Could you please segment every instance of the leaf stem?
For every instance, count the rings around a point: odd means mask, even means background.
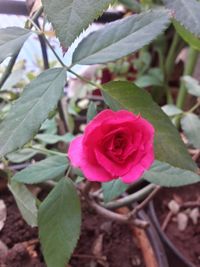
[[[168,81],[171,75],[174,68],[176,56],[177,56],[177,51],[180,40],[180,38],[178,34],[176,32],[173,38],[173,40],[168,53],[165,65],[165,77],[166,81]]]
[[[123,198],[110,202],[106,204],[104,204],[104,207],[108,209],[116,209],[121,207],[126,206],[134,202],[139,201],[143,199],[156,188],[156,185],[152,184],[149,184],[140,190]]]
[[[192,75],[195,69],[198,58],[198,56],[199,52],[191,47],[189,49],[186,65],[185,63],[184,75]],[[178,108],[183,109],[185,102],[187,94],[187,89],[186,89],[184,81],[181,81],[181,84],[178,95],[176,105]]]
[[[45,154],[49,154],[65,157],[67,157],[67,154],[65,153],[57,152],[59,151],[49,150],[47,149],[34,146],[29,147],[35,150],[39,151]]]

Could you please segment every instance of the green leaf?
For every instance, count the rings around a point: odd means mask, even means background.
[[[29,184],[33,184],[43,182],[47,180],[52,180],[60,176],[63,176],[68,166],[68,162],[67,158],[60,156],[51,156],[53,157],[49,157],[30,166],[17,173],[13,176],[12,180],[22,183]]]
[[[189,143],[193,145],[194,147],[199,148],[200,148],[200,120],[198,116],[194,114],[186,114],[181,120],[181,126],[185,134],[188,139]]]
[[[126,6],[128,8],[134,11],[140,11],[140,4],[136,1],[138,0],[119,0],[119,2]]]
[[[63,142],[68,143],[72,141],[74,137],[71,133],[68,133],[64,135],[48,134],[37,134],[34,139],[41,141],[47,144],[55,144],[59,142]]]
[[[196,174],[193,172],[187,170],[174,167],[166,163],[158,161],[155,161],[153,165],[150,170],[146,172],[143,176],[143,178],[152,183],[166,187],[177,187],[196,183],[200,182],[200,176]]]
[[[97,114],[97,107],[95,103],[94,102],[90,102],[87,112],[87,123],[89,123]]]
[[[199,28],[200,22],[200,15],[199,17],[200,11],[200,2],[199,2],[195,0],[162,0],[168,9],[172,10],[172,13],[176,20],[183,26],[192,33],[197,36],[200,37],[200,26]]]
[[[11,57],[17,54],[20,50],[27,38],[30,36],[31,32],[29,30],[17,27],[7,27],[9,28],[4,28],[0,29],[0,63],[2,63],[4,59],[8,58],[6,57]]]
[[[151,68],[148,73],[139,77],[135,82],[136,85],[142,88],[152,86],[163,86],[163,82],[164,78],[161,69],[157,68]]]
[[[166,29],[169,23],[169,19],[167,11],[162,9],[158,10],[148,11],[137,15],[133,15],[117,21],[107,24],[104,28],[92,33],[82,40],[74,52],[72,62],[85,65],[110,62],[132,53],[136,51],[144,46],[148,44],[153,40]]]
[[[45,260],[48,267],[64,267],[66,266],[75,247],[80,234],[81,218],[81,213],[80,202],[75,188],[73,184],[70,179],[63,178],[50,193],[40,206],[38,215],[39,233],[40,240],[42,245],[42,249]]]
[[[200,38],[198,37],[197,37],[189,31],[183,27],[180,23],[174,20],[173,19],[173,24],[175,28],[178,33],[186,43],[187,43],[195,49],[200,51]]]
[[[91,23],[103,13],[113,1],[114,0],[103,0],[99,1],[89,0],[47,0],[42,0],[43,5],[45,13],[46,13],[49,20],[52,24],[56,32],[56,35],[59,39],[62,45],[66,48],[70,46],[73,42],[80,34],[83,30],[87,28]]]
[[[112,82],[103,85],[104,92],[106,92],[112,100],[112,103],[106,98],[107,102],[112,109],[113,105],[113,102],[115,102],[115,110],[118,103],[118,109],[126,109],[136,114],[141,114],[145,118],[152,123],[155,129],[155,155],[157,159],[168,163],[176,167],[192,170],[192,171],[196,170],[196,166],[189,155],[183,143],[180,138],[179,134],[177,130],[171,122],[169,118],[153,100],[148,92],[139,88],[133,84],[129,82]]]
[[[104,200],[106,202],[108,202],[114,199],[119,196],[123,193],[128,189],[129,185],[124,183],[119,179],[109,182],[105,183],[102,183],[102,185]]]
[[[21,147],[32,138],[36,134],[39,129],[41,124],[48,116],[49,112],[55,108],[57,103],[59,99],[62,95],[66,77],[66,73],[65,69],[61,68],[54,68],[46,71],[41,74],[26,87],[23,92],[21,96],[13,105],[10,112],[5,119],[0,125],[0,157],[16,149]]]
[[[200,85],[199,81],[190,76],[183,76],[182,80],[184,81],[186,89],[187,89],[188,93],[195,96],[200,97]]]
[[[183,110],[180,109],[175,106],[176,105],[171,104],[167,104],[167,105],[162,106],[162,109],[166,115],[167,114],[169,117],[172,116],[179,115],[183,113]]]
[[[8,184],[9,189],[12,193],[16,201],[18,207],[24,219],[29,225],[33,227],[37,226],[37,213],[36,200],[31,193],[26,187],[25,185],[17,183],[18,182],[13,181],[12,180],[10,184]]]
[[[35,155],[39,152],[33,149],[28,148],[24,148],[20,150],[18,150],[18,151],[7,154],[6,158],[10,161],[14,163],[20,163],[28,160],[35,156]]]

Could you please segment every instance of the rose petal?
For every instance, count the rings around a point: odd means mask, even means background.
[[[71,162],[74,167],[80,167],[81,163],[82,160],[84,156],[83,153],[82,145],[83,135],[81,135],[77,137],[71,141],[68,152],[68,156]]]
[[[142,158],[141,163],[142,166],[147,170],[150,168],[154,161],[155,157],[154,156],[154,152],[152,144],[149,150],[146,155]]]
[[[81,169],[87,179],[92,181],[96,181],[105,182],[109,181],[113,179],[111,175],[104,170],[103,167],[97,165],[99,164],[97,162],[95,165],[90,163],[85,157],[85,155],[83,153],[83,147],[82,143],[83,139],[83,135],[81,135],[74,139],[70,144],[69,150],[68,153],[69,158],[73,166]]]
[[[145,170],[143,166],[140,164],[137,165],[132,167],[132,169],[125,175],[121,177],[121,180],[125,183],[130,183],[134,182],[140,178],[143,174]]]
[[[100,165],[104,166],[105,170],[110,173],[112,177],[116,178],[120,176],[122,176],[127,173],[131,169],[132,163],[131,161],[128,161],[124,163],[121,165],[120,164],[113,161],[112,161],[108,158],[102,153],[98,150],[95,150],[96,158],[99,164],[102,164]]]

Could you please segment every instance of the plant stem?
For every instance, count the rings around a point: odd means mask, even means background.
[[[154,197],[160,190],[161,188],[161,186],[156,186],[152,192],[139,204],[136,206],[130,214],[130,217],[135,217],[138,212],[142,209],[145,208],[145,207]]]
[[[68,154],[59,152],[51,150],[50,150],[43,148],[36,147],[32,146],[33,147],[29,147],[35,150],[39,151],[45,154],[49,154],[65,157],[67,157],[67,155]]]
[[[189,50],[187,60],[185,65],[184,74],[182,75],[192,75],[195,69],[196,64],[198,59],[198,51],[190,47]],[[181,84],[178,95],[176,105],[178,108],[183,109],[185,102],[187,94],[187,90],[183,81],[181,81]]]
[[[177,51],[180,39],[179,35],[176,32],[173,38],[172,44],[169,50],[166,61],[164,70],[164,74],[165,78],[164,77],[165,82],[165,86],[167,99],[167,103],[169,104],[173,104],[173,100],[168,83],[170,77],[174,68],[175,63],[175,59],[177,55]]]
[[[184,114],[191,113],[197,109],[200,105],[200,101],[197,101],[197,102],[191,109],[186,112],[184,112]]]
[[[168,81],[171,75],[174,68],[176,56],[177,56],[177,49],[179,44],[180,38],[178,34],[176,32],[175,35],[174,35],[172,43],[168,53],[165,65],[165,77],[166,81]]]
[[[139,201],[143,199],[150,193],[155,189],[156,185],[152,184],[151,184],[149,185],[148,185],[142,189],[134,193],[123,198],[119,199],[115,201],[110,202],[104,205],[105,208],[110,209],[116,209],[121,207],[126,206],[134,202]]]

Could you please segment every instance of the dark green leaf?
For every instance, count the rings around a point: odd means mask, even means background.
[[[176,168],[166,163],[158,161],[155,161],[155,162],[149,171],[146,172],[143,177],[148,181],[152,183],[166,187],[177,187],[191,184],[195,183],[200,182],[200,176],[196,174],[195,173],[184,169]]]
[[[7,27],[9,28],[4,28],[0,29],[0,63],[2,63],[2,61],[8,57],[11,57],[18,53],[26,40],[30,35],[31,33],[29,30],[17,27]]]
[[[61,96],[62,96],[65,83],[66,75],[65,69],[61,68],[57,68],[48,70],[42,73],[25,88],[21,96],[13,105],[9,113],[5,119],[0,125],[0,156],[4,155],[16,149],[21,147],[32,138],[37,132],[40,127],[41,123],[48,117],[49,112],[55,108],[58,101]]]
[[[72,141],[74,137],[71,133],[68,133],[64,135],[48,134],[37,134],[34,139],[36,139],[43,142],[47,144],[55,144],[59,142],[63,142],[68,143]]]
[[[183,26],[192,33],[200,37],[200,26],[199,28],[200,22],[200,15],[199,17],[200,11],[200,2],[199,2],[195,0],[162,0],[168,9],[172,10],[172,13],[176,20]]]
[[[119,2],[120,2],[128,8],[134,11],[140,11],[140,5],[137,0],[119,0]]]
[[[115,60],[134,52],[148,44],[153,40],[166,29],[169,24],[169,19],[167,11],[163,10],[155,10],[142,13],[138,15],[133,15],[109,24],[108,24],[102,29],[92,33],[88,36],[82,40],[76,49],[73,55],[73,64],[77,63],[80,64],[87,65],[91,64],[104,63]]]
[[[176,167],[187,169],[194,171],[196,168],[195,163],[193,162],[180,138],[179,134],[174,125],[173,125],[168,117],[154,101],[148,92],[139,88],[133,84],[128,82],[112,82],[103,85],[104,90],[111,99],[112,97],[112,102],[107,101],[110,105],[111,109],[115,101],[115,110],[118,103],[118,109],[126,109],[136,114],[141,114],[145,118],[152,123],[155,129],[155,155],[158,160],[164,161]]]
[[[47,180],[52,180],[60,176],[63,176],[68,166],[68,162],[67,158],[60,156],[51,156],[53,157],[49,157],[44,160],[38,162],[15,174],[12,179],[13,180],[21,183],[30,184],[38,183],[43,182]]]
[[[188,139],[189,143],[193,145],[194,147],[199,148],[200,148],[200,120],[198,116],[194,114],[186,114],[181,120],[181,126],[185,134]]]
[[[30,159],[36,155],[39,152],[33,149],[28,148],[24,148],[20,150],[18,150],[18,151],[7,154],[7,156],[6,156],[8,160],[14,163],[20,163]]]
[[[87,123],[91,121],[97,114],[97,108],[95,103],[94,102],[90,102],[87,112]]]
[[[173,24],[175,28],[178,33],[186,43],[187,43],[195,49],[200,50],[200,38],[198,37],[197,37],[189,31],[183,27],[180,23],[174,20],[173,19]]]
[[[128,184],[125,184],[119,179],[106,183],[103,183],[102,186],[104,198],[105,203],[106,202],[108,202],[114,199],[119,196],[126,191],[129,186]]]
[[[33,227],[37,226],[37,213],[36,200],[28,189],[22,184],[20,184],[14,181],[10,181],[12,182],[8,185],[9,189],[12,193],[16,201],[18,207],[24,219],[29,225]]]
[[[73,184],[70,179],[63,178],[51,192],[43,202],[40,206],[39,211],[38,217],[39,231],[39,235],[42,246],[43,254],[48,267],[64,267],[66,266],[75,247],[80,233],[81,219],[81,215],[80,202],[75,188]]]
[[[157,68],[151,68],[148,73],[139,77],[135,82],[136,85],[142,88],[152,86],[163,86],[163,82],[164,78],[161,69]]]
[[[79,36],[82,31],[88,27],[90,23],[92,23],[94,19],[98,18],[108,7],[114,0],[103,0],[99,1],[89,0],[84,0],[84,2],[81,0],[42,0],[45,12],[49,20],[52,24],[56,32],[56,34],[63,46],[68,47],[72,44],[75,39]]]

